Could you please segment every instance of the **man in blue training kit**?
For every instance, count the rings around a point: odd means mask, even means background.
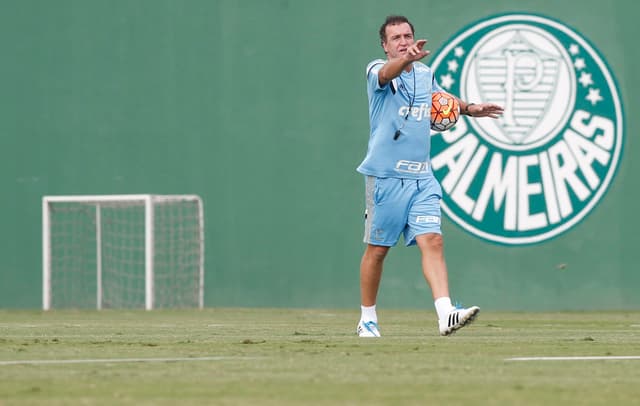
[[[423,48],[427,40],[414,40],[414,27],[404,16],[389,16],[380,29],[381,44],[387,56],[387,60],[377,59],[368,64],[366,71],[369,106],[370,134],[367,154],[357,171],[365,175],[366,203],[364,241],[367,245],[360,265],[361,318],[357,326],[357,332],[360,337],[380,337],[375,305],[383,268],[383,263],[390,247],[395,246],[402,233],[407,246],[417,245],[421,252],[423,273],[432,291],[441,335],[448,335],[474,320],[479,312],[479,307],[457,308],[452,305],[449,294],[447,270],[444,255],[440,224],[441,214],[440,210],[441,188],[430,167],[430,116],[432,92],[441,91],[430,68],[419,61],[431,53]],[[469,116],[497,118],[503,111],[501,106],[486,103],[474,104],[459,100],[461,113]]]

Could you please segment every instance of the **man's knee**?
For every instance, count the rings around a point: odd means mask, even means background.
[[[389,250],[389,247],[384,246],[368,245],[365,254],[369,259],[374,261],[379,262],[384,260]]]
[[[441,234],[437,233],[428,233],[426,234],[420,235],[416,237],[416,243],[420,246],[431,249],[431,250],[436,249],[443,249],[443,239]]]

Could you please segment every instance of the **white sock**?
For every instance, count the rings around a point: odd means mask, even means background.
[[[441,297],[436,299],[434,303],[438,317],[441,320],[445,319],[446,317],[454,308],[449,297]]]
[[[368,306],[362,306],[361,304],[361,320],[366,322],[371,321],[377,323],[376,305]]]

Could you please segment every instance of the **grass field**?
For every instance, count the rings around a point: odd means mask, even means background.
[[[482,312],[476,323],[451,337],[438,337],[434,314],[422,311],[379,311],[382,339],[359,339],[354,333],[358,312],[339,310],[242,309],[209,309],[202,311],[56,311],[45,313],[34,311],[0,311],[0,405],[23,404],[68,405],[72,404],[137,405],[346,405],[353,404],[382,405],[591,405],[640,404],[640,312],[530,313]],[[629,359],[580,359],[515,361],[511,357],[579,356],[636,357]]]

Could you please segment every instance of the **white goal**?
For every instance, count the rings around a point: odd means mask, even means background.
[[[43,309],[72,308],[119,308],[136,309],[203,307],[204,285],[204,224],[202,199],[195,195],[92,195],[88,196],[44,196],[42,202],[43,274]]]

